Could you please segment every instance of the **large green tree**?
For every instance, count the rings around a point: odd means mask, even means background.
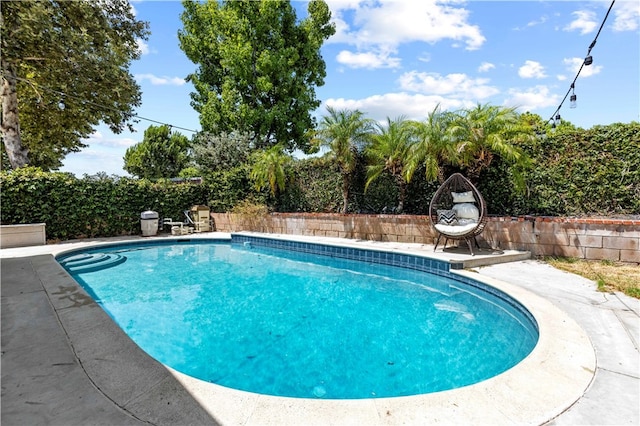
[[[124,157],[124,169],[135,176],[151,179],[178,177],[181,170],[191,165],[189,152],[190,144],[188,138],[178,132],[172,132],[168,125],[161,126],[150,126],[144,133],[144,140],[128,148]]]
[[[184,11],[181,17],[185,27],[178,34],[181,47],[191,61],[198,65],[197,70],[186,78],[194,85],[195,91],[192,95],[192,105],[199,115],[203,131],[225,133],[237,132],[252,134],[255,149],[267,148],[279,143],[289,150],[297,148],[307,151],[309,144],[308,131],[316,126],[311,113],[321,104],[316,98],[315,87],[324,85],[325,63],[319,51],[323,42],[335,33],[334,25],[330,23],[330,10],[323,0],[310,0],[307,8],[308,16],[299,22],[290,1],[248,0],[203,2],[183,1]]]
[[[36,1],[3,1],[1,9],[2,137],[5,149],[12,168],[22,167],[28,164],[46,169],[57,169],[66,154],[78,151],[86,145],[81,141],[93,132],[93,127],[101,122],[106,124],[115,132],[119,132],[132,122],[134,108],[141,103],[140,89],[129,71],[129,63],[140,56],[137,40],[148,38],[148,23],[136,20],[127,0],[68,1],[57,0]]]
[[[195,166],[204,172],[223,171],[232,169],[247,163],[251,155],[252,147],[250,135],[246,134],[228,133],[224,133],[216,135],[204,132],[199,132],[194,137],[192,141],[192,148]]]
[[[370,141],[374,128],[373,120],[366,118],[361,111],[344,109],[340,111],[329,106],[327,110],[328,114],[322,117],[314,139],[318,145],[329,149],[328,155],[338,166],[342,177],[343,213],[348,211],[349,188],[357,165],[358,153],[363,152]]]

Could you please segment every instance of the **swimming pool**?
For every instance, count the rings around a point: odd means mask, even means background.
[[[451,274],[446,262],[406,254],[250,237],[234,236],[232,243],[183,241],[179,242],[111,246],[69,253],[57,258],[64,266],[141,347],[161,362],[187,374],[229,387],[265,394],[311,398],[355,399],[422,394],[463,386],[486,379],[512,367],[532,350],[537,340],[537,326],[529,313],[510,297],[488,285]],[[217,306],[217,316],[201,312],[199,303]],[[157,269],[168,266],[166,281],[158,280]],[[96,279],[102,273],[108,274],[108,286],[101,286]],[[293,287],[308,296],[292,302]],[[130,291],[134,281],[145,281],[144,288]],[[222,278],[227,271],[235,274],[232,280]],[[340,344],[326,346],[337,336]],[[183,300],[185,308],[178,308],[176,300]],[[100,263],[113,268],[96,270]],[[494,328],[474,327],[490,323]],[[454,361],[458,354],[469,356]],[[352,312],[354,307],[370,309]],[[437,352],[427,357],[427,349]],[[301,362],[310,357],[315,363]],[[210,293],[224,297],[215,300]],[[205,362],[192,362],[202,356]],[[253,321],[242,322],[253,314]],[[212,262],[222,259],[214,269]],[[199,274],[189,273],[200,268]]]

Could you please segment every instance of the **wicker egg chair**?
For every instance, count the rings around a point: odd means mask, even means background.
[[[430,203],[429,210],[429,215],[431,223],[438,235],[434,250],[436,250],[442,237],[445,237],[444,248],[449,240],[465,240],[472,256],[475,255],[472,242],[480,249],[476,237],[483,232],[487,219],[487,213],[486,204],[481,194],[471,182],[460,173],[454,173],[436,191]]]

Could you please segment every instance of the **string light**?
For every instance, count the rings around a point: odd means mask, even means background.
[[[584,66],[590,66],[593,62],[593,58],[591,55],[591,51],[595,45],[602,29],[616,0],[612,0],[612,1],[606,14],[594,39],[588,48],[587,54],[578,71],[567,92],[557,108],[547,121],[547,124],[552,121],[552,129],[560,124],[560,117],[559,112],[570,93],[571,93],[570,100],[570,108],[575,108],[577,105],[577,95],[575,95],[575,84]]]
[[[608,10],[594,39],[588,48],[587,54],[567,92],[557,108],[547,121],[552,123],[552,129],[561,124],[561,117],[559,112],[570,93],[570,108],[576,108],[577,104],[577,95],[575,95],[575,83],[581,72],[583,67],[592,65],[593,59],[591,52],[604,25],[616,0],[612,0]],[[109,106],[99,104],[68,94],[37,84],[29,80],[20,77],[16,77],[17,80],[24,81],[31,85],[57,94],[64,98],[64,96],[77,99],[84,103],[96,106],[104,109],[117,110]],[[135,114],[131,117],[162,125],[193,133],[198,133],[199,131],[169,124]],[[58,105],[61,110],[64,110],[65,105],[62,99]]]
[[[575,88],[574,84],[572,83],[571,87],[572,93],[570,97],[570,108],[576,108],[577,104],[577,97],[574,90]]]

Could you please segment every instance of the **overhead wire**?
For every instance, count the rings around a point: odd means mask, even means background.
[[[110,106],[96,103],[71,94],[66,93],[34,82],[28,79],[20,77],[15,77],[18,81],[23,81],[42,90],[57,94],[61,99],[70,98],[78,100],[84,104],[87,104],[95,106],[99,108],[115,111],[119,111],[117,109]],[[165,125],[172,129],[177,129],[193,133],[198,133],[201,131],[186,128],[174,125],[138,115],[133,113],[130,117],[162,125]]]
[[[575,84],[581,72],[585,65],[591,65],[585,63],[595,45],[602,30],[615,3],[615,0],[612,1],[606,14],[592,43],[589,45],[586,57],[582,62],[578,71],[570,86],[559,105],[546,123],[559,119],[558,114],[570,93],[575,90]],[[72,95],[35,83],[33,81],[19,77],[16,77],[17,80],[24,81],[32,85],[57,94],[63,97],[68,97],[76,99],[86,104],[89,104],[101,108],[117,111],[115,108],[105,105],[100,104]],[[133,114],[131,117],[142,120],[168,126],[173,129],[177,129],[193,133],[198,133],[201,131],[186,128],[174,125],[149,118],[141,116],[137,114]]]
[[[551,116],[546,123],[554,121],[554,127],[556,118],[559,120],[559,112],[562,106],[569,95],[575,88],[575,84],[582,70],[585,65],[590,65],[591,63],[586,63],[587,59],[590,55],[591,51],[595,45],[599,36],[612,9],[615,2],[615,0],[612,1],[606,14],[594,39],[588,48],[587,54],[582,62],[580,67],[578,70],[576,75],[571,84],[564,97],[557,108]]]

